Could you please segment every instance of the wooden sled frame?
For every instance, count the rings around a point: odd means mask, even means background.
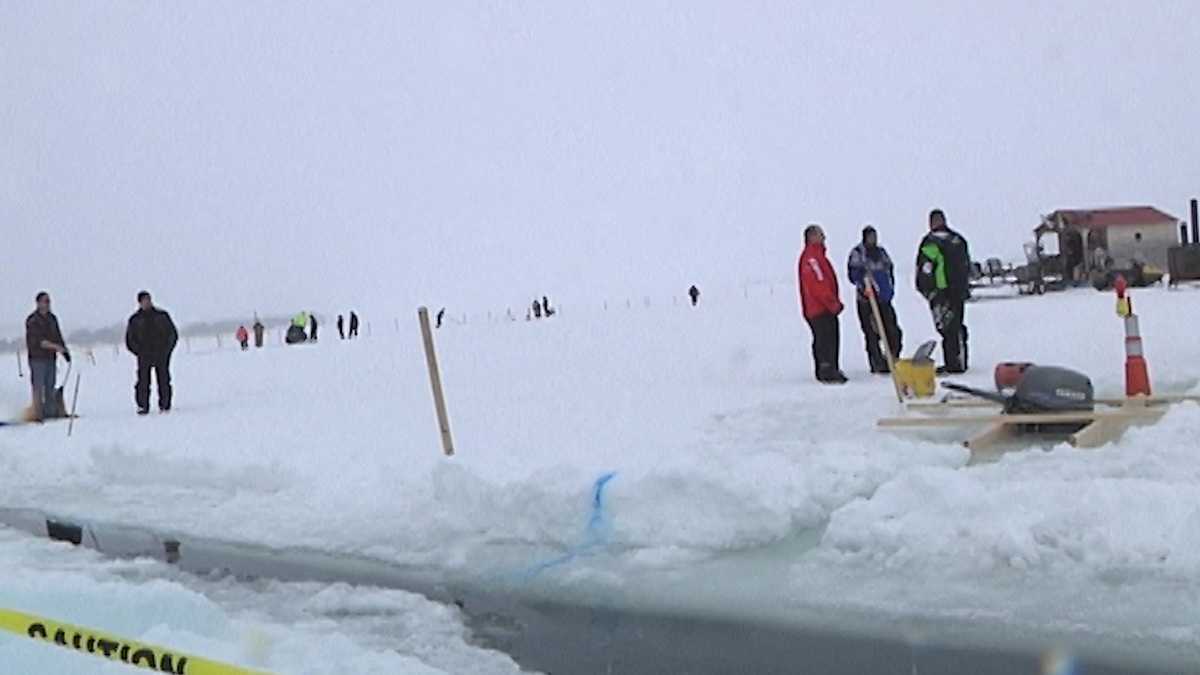
[[[1001,404],[965,395],[948,397],[938,401],[908,401],[905,406],[907,410],[913,410],[923,412],[932,412],[964,408],[998,408]],[[1124,406],[1132,402],[1143,403],[1148,406],[1159,405],[1168,405],[1183,402],[1193,402],[1200,403],[1200,394],[1193,395],[1183,394],[1159,395],[1131,397],[1124,398],[1100,397],[1093,399],[1096,405],[1115,407]]]
[[[1200,396],[1172,395],[1166,396],[1117,399],[1097,399],[1096,404],[1116,409],[1076,412],[1021,414],[975,414],[961,415],[951,414],[935,417],[896,417],[879,419],[878,426],[882,428],[938,428],[964,426],[984,426],[983,430],[964,441],[963,445],[973,451],[986,450],[1016,435],[1022,425],[1045,425],[1083,423],[1083,427],[1069,436],[1067,440],[1072,446],[1082,448],[1098,447],[1119,438],[1130,425],[1141,422],[1154,423],[1166,412],[1165,406],[1184,401],[1200,401]],[[957,409],[999,409],[998,404],[978,399],[955,399],[939,403],[909,403],[907,408],[923,412],[945,412]]]

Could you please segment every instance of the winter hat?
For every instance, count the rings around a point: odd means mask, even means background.
[[[872,225],[868,225],[863,228],[862,233],[862,238],[864,242],[869,234],[877,234],[876,230]]]

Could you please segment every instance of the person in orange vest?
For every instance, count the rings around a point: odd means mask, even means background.
[[[798,278],[801,303],[803,314],[810,327],[813,338],[812,350],[817,381],[827,384],[842,384],[848,381],[839,366],[840,336],[839,316],[844,308],[840,300],[836,274],[826,254],[825,236],[821,226],[811,224],[804,230],[805,246],[798,263]]]
[[[241,325],[237,330],[235,336],[240,345],[242,350],[244,351],[248,350],[249,344],[249,334],[245,326]]]

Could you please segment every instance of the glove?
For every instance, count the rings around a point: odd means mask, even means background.
[[[61,353],[64,359],[67,363],[71,363],[71,355],[69,351],[65,350]]]

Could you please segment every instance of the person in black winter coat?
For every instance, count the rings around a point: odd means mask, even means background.
[[[349,317],[349,337],[352,339],[358,336],[359,332],[359,318],[355,312],[351,311]]]
[[[339,314],[336,321],[337,329],[339,333],[339,338],[343,340],[346,338],[345,331],[345,324],[343,315]]]
[[[310,328],[309,341],[316,342],[318,338],[318,321],[314,312],[309,313]]]
[[[149,292],[142,291],[138,294],[139,310],[130,317],[126,333],[126,346],[137,358],[137,381],[135,387],[135,397],[139,416],[149,413],[150,387],[150,374],[153,369],[157,383],[159,406],[161,413],[171,410],[173,392],[170,373],[170,359],[178,339],[176,327],[168,313],[154,306]]]
[[[930,213],[929,223],[930,231],[921,241],[916,260],[916,287],[929,303],[936,328],[943,338],[944,367],[940,371],[950,373],[964,373],[968,367],[968,332],[965,323],[965,302],[970,296],[970,276],[971,264],[968,244],[964,237],[948,227],[944,213],[938,208]]]

